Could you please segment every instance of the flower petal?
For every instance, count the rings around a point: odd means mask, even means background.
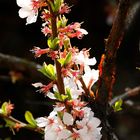
[[[37,18],[38,12],[37,14],[33,13],[32,13],[27,17],[26,21],[26,25],[29,24],[36,22]]]
[[[35,88],[42,87],[44,85],[42,83],[38,82],[39,83],[35,83],[31,85],[35,87]]]
[[[70,138],[71,132],[70,131],[66,129],[62,129],[59,133],[58,135],[60,140],[63,140],[64,138],[64,140],[68,138],[69,136]]]
[[[32,3],[32,1],[30,0],[16,0],[18,6],[21,7],[30,7]]]
[[[64,124],[68,125],[66,126],[73,125],[74,120],[72,115],[66,112],[64,112],[63,119]]]
[[[48,124],[48,120],[46,118],[42,117],[36,119],[37,125],[39,127],[44,127]]]
[[[53,93],[52,92],[48,92],[47,94],[47,98],[48,97],[51,99],[56,99]]]
[[[31,10],[26,8],[21,8],[19,11],[19,16],[20,18],[24,18],[28,17],[31,13]]]

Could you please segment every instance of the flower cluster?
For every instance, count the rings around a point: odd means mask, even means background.
[[[64,14],[70,13],[70,7],[62,0],[17,0],[17,4],[22,8],[19,11],[19,16],[22,18],[26,18],[27,24],[34,23],[37,19],[38,13],[41,13],[41,18],[43,23],[41,30],[44,35],[48,37],[47,43],[48,47],[44,49],[38,47],[34,47],[31,51],[35,54],[35,58],[45,54],[53,60],[55,64],[48,64],[44,63],[41,69],[38,70],[51,80],[47,85],[40,83],[34,83],[33,86],[39,89],[37,90],[42,93],[49,98],[55,101],[55,104],[53,110],[48,117],[41,117],[36,119],[38,127],[45,128],[45,140],[100,140],[102,135],[101,134],[100,120],[94,116],[94,113],[88,105],[88,103],[83,100],[85,97],[94,100],[95,96],[92,91],[91,88],[98,79],[99,71],[94,69],[91,69],[90,66],[94,66],[96,63],[96,58],[89,58],[89,50],[85,49],[80,51],[77,47],[73,47],[71,44],[70,39],[75,37],[79,39],[88,34],[86,30],[81,28],[81,23],[76,22],[69,24]],[[93,96],[91,96],[91,91],[92,93]]]
[[[61,104],[57,104],[54,109],[47,118],[43,117],[37,118],[36,120],[39,127],[45,127],[45,140],[76,140],[97,140],[101,139],[101,135],[100,130],[101,132],[101,127],[99,127],[100,123],[100,121],[98,118],[94,117],[94,113],[92,112],[90,108],[86,107],[85,108],[85,104],[77,100],[73,101],[72,102],[73,106],[71,107],[73,108],[71,112],[70,113],[66,112],[66,108],[65,107],[60,105]]]

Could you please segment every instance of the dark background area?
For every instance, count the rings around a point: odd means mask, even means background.
[[[30,51],[35,45],[42,48],[46,48],[46,39],[41,32],[41,22],[39,18],[38,22],[30,25],[25,25],[25,20],[19,18],[18,13],[19,8],[16,4],[16,0],[0,0],[0,53],[12,55],[25,59],[33,61],[41,64],[45,61],[49,61],[45,57],[37,59],[35,59],[33,55]],[[73,5],[72,10],[69,15],[66,16],[69,18],[69,23],[77,21],[78,22],[83,22],[82,27],[86,29],[90,33],[81,40],[72,39],[72,44],[75,45],[81,49],[84,48],[91,48],[91,56],[95,56],[97,60],[97,64],[95,67],[98,65],[101,55],[104,51],[104,41],[107,37],[111,28],[106,21],[108,15],[104,8],[108,5],[107,0],[68,0],[69,4]],[[132,88],[138,86],[140,83],[140,71],[135,68],[140,66],[140,52],[139,48],[140,30],[140,9],[135,16],[133,22],[129,27],[125,35],[121,46],[118,52],[117,63],[117,72],[116,83],[114,89],[115,96],[116,95],[123,93],[127,87]],[[11,100],[10,101],[15,104],[15,109],[13,112],[13,116],[23,121],[24,121],[24,111],[29,110],[34,114],[35,118],[41,116],[46,116],[51,109],[47,102],[47,98],[46,98],[41,94],[35,92],[36,90],[31,86],[31,82],[23,82],[19,81],[14,84],[9,80],[5,80],[0,78],[0,103]],[[140,138],[139,128],[140,124],[140,112],[134,112],[131,110],[125,108],[120,112],[111,118],[111,122],[115,129],[121,140],[139,140]],[[5,140],[5,138],[10,138],[13,140],[28,140],[32,139],[36,140],[40,140],[42,138],[39,134],[25,130],[21,130],[14,135],[12,133],[8,128],[0,128],[0,140]],[[10,70],[0,65],[0,76],[9,76]],[[138,103],[140,103],[140,97],[138,96],[132,99]],[[38,78],[32,82],[41,82]],[[0,125],[4,123],[0,120]]]

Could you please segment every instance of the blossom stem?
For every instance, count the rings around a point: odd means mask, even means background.
[[[61,65],[55,58],[56,69],[57,79],[57,84],[59,92],[59,93],[64,94],[65,94],[65,91],[63,79],[61,73],[61,68],[62,70]],[[52,33],[52,37],[53,39],[57,37],[58,36],[57,32],[57,28],[56,19],[57,18],[56,13],[53,12],[50,5],[48,4],[51,15],[52,15],[51,20]]]

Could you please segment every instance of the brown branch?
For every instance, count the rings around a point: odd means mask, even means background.
[[[101,120],[103,128],[102,130],[103,138],[101,139],[108,140],[114,140],[118,138],[113,138],[113,133],[115,132],[110,133],[110,131],[111,127],[107,124],[109,124],[108,119],[110,113],[109,112],[109,108],[108,101],[112,99],[112,91],[115,81],[116,71],[116,67],[115,63],[116,59],[117,51],[119,48],[123,38],[125,31],[125,23],[130,6],[130,1],[132,0],[120,0],[118,5],[117,7],[115,21],[114,19],[113,25],[107,40],[106,39],[105,48],[105,52],[101,59],[99,67],[99,74],[98,87],[96,91],[96,96],[95,105],[92,106],[95,108],[93,108],[97,114],[97,118],[98,116]]]
[[[42,128],[39,128],[39,127],[34,127],[30,125],[23,122],[22,122],[16,119],[14,117],[11,116],[8,116],[0,113],[0,117],[6,120],[8,120],[14,123],[15,123],[15,126],[16,124],[19,124],[20,127],[19,128],[25,128],[25,129],[28,129],[28,130],[35,131],[35,132],[41,133],[41,134],[44,134],[44,130]],[[10,126],[14,128],[14,126]],[[16,129],[16,126],[15,129]],[[18,128],[17,129],[18,129]]]
[[[11,71],[21,72],[30,82],[30,80],[32,81],[36,80],[35,81],[39,80],[42,81],[46,81],[46,77],[45,79],[44,77],[40,72],[39,73],[37,69],[41,68],[41,65],[35,63],[31,61],[23,59],[24,58],[20,58],[13,56],[9,55],[0,53],[0,68],[6,70],[4,69],[8,69],[9,71],[13,70]]]
[[[120,46],[122,40],[124,35],[125,29],[125,20],[126,20],[130,5],[130,1],[132,0],[121,0],[118,6],[116,13],[116,17],[114,21],[113,25],[107,40],[105,44],[105,50],[104,59],[102,63],[101,62],[99,67],[100,73],[100,75],[98,85],[97,95],[97,99],[100,100],[101,103],[106,104],[112,97],[112,91],[115,80],[116,71],[116,67],[115,64],[117,51]]]
[[[132,89],[131,89],[124,93],[114,98],[109,102],[110,106],[114,105],[116,101],[121,100],[119,99],[125,100],[129,98],[130,97],[135,96],[139,94],[140,94],[140,86],[139,86],[137,87],[136,87]]]

